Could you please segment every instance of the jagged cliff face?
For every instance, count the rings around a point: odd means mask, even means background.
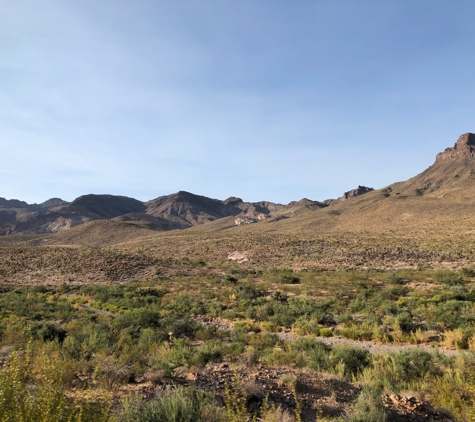
[[[475,134],[467,133],[460,136],[454,147],[448,148],[443,152],[437,154],[436,158],[436,162],[443,162],[452,160],[463,159],[470,159],[474,158],[475,154]]]

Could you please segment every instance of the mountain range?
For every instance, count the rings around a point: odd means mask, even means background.
[[[439,224],[454,224],[461,221],[471,222],[475,204],[475,134],[467,133],[459,137],[454,146],[437,155],[434,164],[421,173],[405,182],[399,182],[378,190],[362,186],[344,193],[341,197],[320,202],[304,198],[285,205],[264,201],[251,203],[235,197],[219,200],[182,191],[145,202],[123,196],[88,194],[69,202],[56,197],[39,204],[28,204],[21,200],[0,198],[0,235],[56,233],[65,231],[73,227],[96,221],[107,221],[129,223],[157,231],[194,228],[201,226],[211,229],[227,229],[237,226],[259,226],[263,223],[274,223],[272,231],[277,227],[281,230],[387,230],[404,227],[428,227]]]
[[[147,227],[158,230],[184,229],[204,224],[226,217],[235,217],[234,225],[244,225],[268,219],[290,217],[305,209],[315,210],[337,203],[347,198],[371,191],[372,188],[361,187],[345,193],[341,198],[321,202],[304,199],[284,205],[265,201],[251,203],[235,197],[231,197],[223,201],[182,191],[169,195],[162,196],[146,202],[123,196],[89,194],[81,196],[69,203],[59,198],[52,198],[40,204],[30,204],[16,199],[8,200],[0,197],[0,235],[43,233],[53,233],[60,232],[85,223],[100,220],[111,220],[127,222],[136,221],[149,223]]]

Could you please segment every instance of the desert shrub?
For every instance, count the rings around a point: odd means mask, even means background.
[[[117,338],[112,330],[103,325],[92,322],[86,322],[79,324],[80,328],[79,329],[73,320],[67,326],[69,334],[64,341],[61,348],[61,352],[67,359],[89,359],[92,355],[94,353],[117,342]]]
[[[300,282],[300,278],[294,274],[287,273],[289,274],[283,274],[279,276],[275,279],[276,283],[283,284],[299,284]]]
[[[293,325],[293,328],[297,329],[298,333],[303,335],[310,334],[318,335],[320,334],[319,321],[313,318],[303,317],[301,317],[297,319]]]
[[[449,300],[445,302],[440,303],[435,306],[431,308],[431,315],[435,322],[439,324],[441,328],[450,329],[454,329],[460,326],[464,323],[463,317],[464,309],[468,307],[466,303],[460,301],[454,300]]]
[[[350,313],[346,312],[344,312],[340,314],[335,316],[335,319],[338,324],[351,322],[353,321],[353,317]]]
[[[278,330],[278,326],[271,322],[267,321],[261,323],[261,328],[262,332],[268,333],[277,332]]]
[[[249,321],[240,321],[234,323],[234,329],[241,332],[247,332],[245,333],[252,332],[256,332],[261,331],[259,327],[253,323]]]
[[[468,347],[468,343],[467,338],[464,339],[463,331],[461,328],[457,328],[457,329],[444,332],[444,339],[443,343],[445,347],[459,349],[465,349]]]
[[[333,331],[332,333],[331,329],[324,327],[319,330],[319,336],[324,337],[332,337],[333,335]]]
[[[338,330],[339,334],[344,337],[353,340],[372,340],[373,336],[374,328],[370,323],[364,322],[359,324],[350,322],[350,323],[345,324],[346,326]]]
[[[424,381],[442,375],[441,370],[434,364],[436,360],[441,360],[440,357],[436,357],[423,350],[415,349],[404,351],[387,355],[379,355],[373,356],[372,362],[372,366],[365,369],[362,374],[361,381],[375,383],[384,388],[390,391],[400,391],[410,389]]]
[[[196,331],[194,335],[196,339],[201,340],[208,340],[213,338],[217,336],[217,327],[214,325],[207,325],[209,326],[204,326],[200,328]]]
[[[274,350],[268,351],[263,355],[262,360],[265,363],[270,366],[278,366],[301,367],[306,367],[306,355],[302,353],[296,353],[287,349],[275,348]]]
[[[411,329],[413,325],[413,320],[411,312],[407,310],[403,311],[397,315],[397,320],[401,329],[405,331],[407,331]]]
[[[267,348],[271,348],[275,346],[279,341],[279,337],[274,334],[250,334],[247,340],[247,344],[253,347],[257,350],[263,350]]]
[[[58,325],[48,322],[40,322],[38,323],[30,323],[26,329],[26,332],[29,337],[33,339],[39,339],[44,342],[49,341],[57,341],[60,343],[62,343],[66,337],[67,333],[63,328]]]
[[[192,337],[202,326],[199,322],[188,318],[184,318],[176,319],[171,318],[163,321],[163,328],[166,332],[171,333],[174,338],[183,337]]]
[[[440,270],[435,273],[435,279],[440,283],[446,286],[452,286],[462,284],[463,282],[457,273],[447,270]]]
[[[22,355],[14,351],[9,358],[9,364],[0,371],[0,422],[19,421],[66,422],[73,421],[104,421],[108,420],[110,397],[106,398],[96,397],[88,401],[80,400],[72,400],[66,397],[64,379],[66,369],[65,364],[57,354],[42,349],[34,351],[31,345]]]
[[[403,284],[403,278],[399,275],[396,273],[391,273],[388,280],[390,284],[396,285],[400,285]]]
[[[329,368],[330,360],[329,360],[331,348],[320,342],[314,339],[308,338],[300,338],[288,346],[295,353],[304,353],[307,361],[306,365],[313,370],[317,371],[321,371],[325,370]]]
[[[236,284],[238,282],[238,278],[232,275],[228,274],[223,277],[223,282],[226,284]]]
[[[147,328],[156,328],[160,326],[160,316],[159,312],[150,309],[142,308],[134,309],[127,311],[122,315],[117,316],[114,320],[114,327],[121,329],[128,328],[126,327],[134,326],[140,329]]]
[[[242,284],[238,284],[236,290],[236,294],[239,299],[250,300],[255,299],[263,295],[260,291],[253,287],[247,284],[241,283]]]
[[[287,302],[288,298],[283,292],[279,291],[275,291],[270,295],[269,299],[272,301],[274,301],[282,303]]]
[[[222,357],[222,353],[221,348],[218,344],[214,343],[206,343],[201,345],[197,348],[195,352],[192,360],[194,364],[204,367],[208,362],[216,362],[220,361]]]
[[[356,402],[347,415],[346,415],[339,419],[342,422],[385,422],[387,419],[387,411],[382,401],[382,391],[377,387],[370,385],[365,385],[362,390]]]
[[[194,266],[198,266],[198,267],[202,266],[206,266],[206,262],[202,259],[194,259],[196,260],[192,260],[191,263]]]
[[[109,389],[125,383],[133,381],[135,373],[135,369],[134,354],[127,350],[122,350],[118,354],[106,349],[103,349],[93,355],[94,371],[94,379],[100,383],[106,388]]]
[[[428,388],[431,394],[431,403],[436,406],[446,409],[454,416],[454,419],[461,421],[469,421],[475,419],[475,409],[473,405],[475,401],[475,362],[473,354],[466,354],[457,357],[451,370],[446,371],[443,375],[431,378],[428,384]]]
[[[354,299],[348,304],[348,308],[352,313],[356,313],[360,312],[364,310],[366,306],[366,301],[362,299]]]
[[[122,407],[118,419],[119,422],[224,422],[225,420],[222,410],[218,407],[213,395],[206,393],[191,387],[188,388],[179,387],[165,391],[163,396],[143,403],[141,395],[132,396],[125,399],[121,402]]]
[[[319,304],[315,299],[305,296],[300,297],[292,298],[291,297],[288,301],[290,311],[291,310],[297,315],[309,315],[313,314],[317,311],[324,312],[325,306],[320,302]]]
[[[393,287],[385,289],[381,293],[383,300],[397,300],[399,297],[407,295],[409,291],[408,287],[402,286],[396,286],[398,287]]]
[[[333,368],[336,368],[338,364],[344,365],[344,374],[345,378],[350,379],[355,376],[371,363],[370,355],[368,350],[346,346],[333,346],[330,353],[330,363]]]
[[[174,301],[167,306],[167,308],[178,315],[182,316],[188,314],[202,314],[205,312],[205,308],[202,302],[188,295],[181,294]]]
[[[244,341],[240,341],[235,339],[235,340],[230,343],[222,347],[223,355],[229,356],[228,357],[233,361],[235,361],[243,354],[246,347],[246,343]]]
[[[270,322],[278,326],[282,326],[288,328],[290,328],[295,321],[296,318],[288,308],[284,308],[282,311],[271,316],[269,319]]]
[[[472,278],[475,277],[475,267],[474,265],[470,265],[472,266],[462,268],[460,271],[462,276],[464,277],[468,277]]]
[[[433,363],[433,356],[429,353],[425,351],[417,349],[413,349],[405,351],[393,355],[393,361],[400,379],[408,383],[409,383],[415,380],[422,379],[426,374],[433,373],[437,373]]]
[[[138,344],[146,348],[150,348],[154,344],[162,342],[164,339],[164,335],[165,334],[160,331],[155,330],[151,328],[148,328],[141,330],[138,340]]]

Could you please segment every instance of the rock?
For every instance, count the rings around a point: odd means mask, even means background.
[[[249,261],[249,256],[244,253],[236,251],[229,254],[228,255],[228,260],[235,261],[239,263]]]
[[[238,226],[245,225],[247,225],[258,222],[257,221],[257,219],[250,217],[238,217],[234,219],[234,224]]]

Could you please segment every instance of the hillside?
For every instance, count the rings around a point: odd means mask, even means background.
[[[384,188],[336,202],[331,206],[288,220],[279,221],[270,226],[264,224],[258,229],[264,231],[303,232],[311,230],[321,232],[402,232],[411,231],[421,233],[429,232],[440,233],[471,233],[475,220],[475,159],[474,154],[475,134],[463,134],[454,146],[437,155],[434,165],[407,181],[395,183]]]

